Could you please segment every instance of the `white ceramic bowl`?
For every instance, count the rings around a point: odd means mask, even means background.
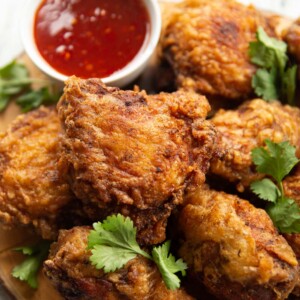
[[[102,79],[103,82],[108,85],[121,87],[127,85],[139,76],[145,68],[150,58],[154,51],[159,40],[161,29],[161,12],[157,0],[142,0],[144,3],[149,14],[150,20],[150,33],[146,39],[142,47],[134,59],[123,68],[117,71],[111,75]],[[41,2],[41,0],[27,0],[25,7],[24,5],[23,16],[20,23],[21,35],[22,40],[26,53],[38,68],[44,73],[55,80],[64,82],[69,77],[58,72],[42,57],[37,48],[35,41],[33,28],[34,24],[35,13]]]

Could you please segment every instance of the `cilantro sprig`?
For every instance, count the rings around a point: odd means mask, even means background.
[[[42,241],[41,243],[32,247],[20,247],[13,250],[23,252],[24,255],[28,256],[23,262],[15,267],[12,271],[12,276],[19,279],[19,280],[27,282],[29,286],[35,289],[38,287],[38,280],[37,282],[38,273],[44,260],[45,260],[48,255],[49,250],[50,246],[50,242],[46,241]]]
[[[35,108],[43,104],[48,105],[56,103],[58,101],[60,94],[52,92],[48,86],[43,87],[37,90],[31,90],[31,83],[49,83],[45,80],[33,78],[30,78],[28,71],[24,65],[13,60],[12,62],[1,68],[0,69],[0,112],[4,111],[9,103],[12,99],[16,99],[16,102],[24,113]]]
[[[174,274],[180,272],[184,276],[188,265],[181,259],[175,260],[175,257],[171,254],[169,254],[170,246],[170,241],[165,242],[162,246],[154,247],[151,255],[140,248],[136,240],[136,230],[131,219],[120,214],[110,216],[102,222],[95,223],[88,237],[88,249],[91,249],[90,262],[98,269],[103,269],[105,273],[112,272],[123,267],[128,261],[140,255],[155,262],[159,269],[163,279],[167,287],[172,290],[180,287],[180,278]]]
[[[260,198],[269,202],[266,208],[266,210],[273,222],[280,232],[287,233],[300,233],[300,208],[294,200],[285,196],[282,181],[291,171],[300,160],[295,155],[296,149],[288,142],[275,143],[266,138],[265,142],[267,149],[259,147],[252,150],[252,159],[258,172],[268,175],[273,179],[265,178],[262,180],[253,182],[250,187],[253,192]]]
[[[252,86],[256,94],[257,95],[262,97],[265,101],[279,100],[286,102],[292,105],[295,97],[297,65],[290,66],[289,60],[287,54],[287,44],[284,42],[268,36],[263,28],[259,27],[257,33],[256,32],[257,41],[250,43],[249,52],[251,62],[260,67],[252,78]]]

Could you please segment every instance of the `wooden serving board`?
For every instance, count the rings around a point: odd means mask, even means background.
[[[0,284],[2,284],[11,296],[12,299],[23,300],[44,300],[53,299],[58,300],[62,299],[56,291],[51,285],[47,278],[40,271],[39,278],[39,288],[36,290],[32,289],[25,283],[11,276],[11,270],[24,259],[24,256],[18,252],[12,250],[18,246],[33,245],[40,239],[36,236],[25,229],[8,230],[0,229]],[[2,113],[0,113],[0,131],[5,130],[15,117],[21,113],[17,105],[12,102],[6,110]],[[46,78],[33,64],[26,55],[23,55],[17,60],[25,64],[29,71],[31,77],[38,78]]]

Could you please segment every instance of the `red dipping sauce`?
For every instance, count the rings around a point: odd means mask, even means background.
[[[141,0],[44,0],[39,7],[36,13],[34,25],[34,34],[37,47],[44,59],[55,69],[66,76],[75,75],[82,78],[97,77],[104,78],[123,68],[135,57],[147,40],[150,29],[150,19],[147,10]]]

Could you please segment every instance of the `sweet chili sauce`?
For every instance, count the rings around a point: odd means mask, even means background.
[[[34,30],[34,34],[37,47],[39,51],[46,61],[55,69],[59,72],[65,75],[75,75],[83,78],[96,77],[102,78],[108,76],[127,65],[136,55],[146,41],[150,28],[150,22],[148,13],[142,1],[143,0],[44,0],[39,7],[35,15]]]

